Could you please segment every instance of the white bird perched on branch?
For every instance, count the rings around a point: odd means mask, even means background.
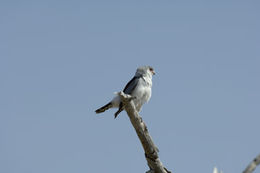
[[[148,102],[150,98],[152,93],[151,89],[152,85],[152,77],[155,73],[153,68],[150,66],[142,66],[137,69],[134,77],[128,82],[123,91],[126,95],[127,94],[131,95],[134,99],[134,103],[137,111],[139,112],[141,109],[142,105],[146,102]],[[109,103],[95,111],[97,113],[101,113],[111,108],[118,108],[118,111],[114,114],[116,118],[119,113],[124,110],[124,108],[119,96],[115,96]]]

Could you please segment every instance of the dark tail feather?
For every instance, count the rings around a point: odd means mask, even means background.
[[[114,114],[114,118],[116,118],[118,115],[120,113],[124,110],[122,102],[120,102],[119,108],[117,112]]]
[[[101,113],[107,110],[112,107],[112,103],[110,102],[104,106],[100,108],[95,111],[97,114],[100,113]]]
[[[114,117],[115,119],[118,115],[120,113],[124,110],[123,109],[119,109],[114,115]]]

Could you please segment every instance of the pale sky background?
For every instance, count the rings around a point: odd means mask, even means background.
[[[147,125],[151,135],[160,150],[159,156],[164,165],[175,173],[186,173],[190,172],[211,173],[215,165],[225,173],[233,173],[242,172],[251,160],[260,152],[260,0],[183,1],[167,0],[95,1],[58,1],[0,0],[0,7],[0,169],[0,173],[123,173],[144,172],[148,170],[141,145],[125,111],[115,121],[113,115],[116,110],[110,110],[101,115],[96,115],[94,110],[105,104],[114,96],[113,92],[122,90],[125,85],[133,76],[137,67],[141,65],[152,65],[157,73],[153,80],[153,94],[149,103],[145,105],[140,113]],[[254,172],[260,173],[260,167]]]

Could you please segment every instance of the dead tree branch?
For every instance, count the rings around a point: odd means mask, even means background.
[[[123,92],[119,92],[118,95],[120,96],[121,100],[123,103],[124,107],[137,134],[145,152],[145,157],[149,166],[150,170],[145,173],[172,173],[166,169],[163,165],[159,158],[158,153],[159,152],[152,139],[148,132],[148,130],[145,124],[142,119],[139,115],[135,108],[135,106],[132,100],[135,99],[128,95],[124,94]]]
[[[243,172],[244,173],[252,173],[255,169],[260,163],[260,153],[247,167]]]

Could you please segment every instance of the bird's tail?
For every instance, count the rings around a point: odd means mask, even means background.
[[[100,108],[95,111],[97,114],[100,113],[104,112],[104,111],[108,110],[108,109],[113,107],[112,102],[109,102],[109,103]]]

